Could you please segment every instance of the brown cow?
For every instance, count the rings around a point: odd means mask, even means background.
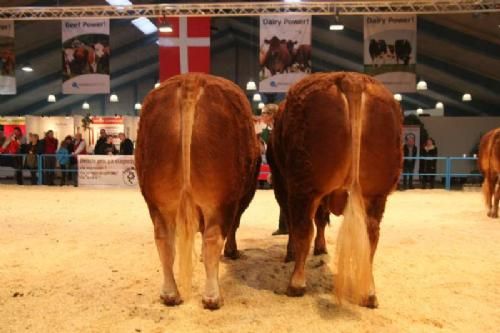
[[[494,218],[498,218],[498,208],[500,197],[500,128],[496,128],[488,132],[481,138],[479,152],[479,167],[484,177],[483,187],[483,192],[488,211],[487,216]]]
[[[136,164],[141,190],[149,209],[154,226],[155,239],[163,269],[164,281],[161,298],[166,305],[179,305],[182,301],[173,273],[173,264],[176,251],[179,257],[179,278],[182,296],[188,295],[191,288],[192,258],[194,235],[199,229],[203,231],[203,248],[202,252],[207,278],[202,300],[205,308],[218,309],[223,302],[219,287],[218,276],[219,257],[227,234],[228,238],[224,251],[225,256],[234,257],[237,253],[235,234],[241,216],[253,197],[255,192],[260,161],[259,149],[252,122],[252,112],[248,101],[241,89],[228,80],[205,74],[186,74],[170,78],[145,98],[139,129],[136,154]],[[177,251],[173,247],[177,241]]]
[[[303,44],[297,47],[297,49],[294,54],[294,60],[293,62],[298,64],[299,65],[299,69],[304,72],[311,72],[311,53],[312,49],[311,45],[307,45]]]
[[[272,76],[278,73],[285,73],[288,69],[291,64],[292,60],[292,56],[289,52],[286,40],[281,40],[274,35],[270,40],[265,39],[264,43],[269,45],[269,47],[263,58],[261,57],[260,61],[261,71],[263,71],[266,67],[270,72]]]
[[[290,296],[303,296],[306,285],[304,267],[313,234],[312,218],[317,214],[320,203],[327,204],[330,210],[337,214],[344,213],[344,221],[339,231],[337,248],[338,268],[335,284],[337,296],[368,307],[377,307],[372,270],[372,263],[379,236],[379,225],[384,211],[387,196],[396,187],[402,167],[401,136],[401,117],[400,109],[391,92],[373,78],[362,74],[341,72],[312,74],[295,84],[288,93],[283,111],[277,115],[271,141],[268,150],[276,197],[286,217],[290,232],[288,254],[295,258],[295,267],[286,293]],[[322,244],[315,244],[319,249]]]

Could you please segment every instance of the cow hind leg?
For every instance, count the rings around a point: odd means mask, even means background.
[[[495,184],[490,177],[491,176],[485,175],[485,177],[482,188],[483,192],[484,199],[487,207],[487,215],[488,217],[492,217],[492,201],[493,193],[495,186]]]
[[[314,255],[318,255],[327,254],[326,242],[325,237],[325,229],[327,224],[329,224],[329,214],[330,214],[328,205],[328,201],[323,201],[318,207],[315,216],[314,220],[316,227],[316,235],[314,245]]]
[[[367,219],[366,223],[367,225],[367,230],[370,243],[370,257],[372,268],[373,266],[373,260],[378,244],[379,238],[380,224],[385,208],[387,196],[383,195],[379,196],[369,197],[365,198],[365,203]],[[373,272],[370,290],[368,297],[364,300],[363,300],[361,305],[371,308],[378,308],[378,303],[373,275]]]
[[[289,220],[290,236],[295,253],[295,265],[287,291],[287,295],[292,297],[303,296],[305,292],[306,285],[305,272],[305,264],[310,247],[313,235],[313,229],[312,216],[317,209],[318,203],[314,204],[312,199],[302,198],[292,198],[289,201]]]
[[[236,218],[234,222],[231,226],[229,230],[227,238],[224,249],[224,257],[234,260],[238,259],[240,256],[240,254],[237,248],[236,237],[236,232],[239,226],[239,224],[242,213],[236,217]]]
[[[167,214],[156,209],[150,209],[150,213],[154,224],[154,229],[155,241],[159,255],[162,267],[164,280],[162,288],[160,293],[160,297],[164,304],[168,306],[173,306],[181,304],[182,302],[175,280],[173,271],[173,267],[175,256],[175,214]]]
[[[498,210],[500,198],[500,180],[498,176],[495,178],[497,178],[494,186],[494,195],[492,209],[491,217],[494,218],[498,218]]]
[[[203,253],[206,276],[205,290],[202,297],[202,301],[204,308],[212,310],[219,309],[223,304],[223,299],[220,291],[218,274],[219,270],[219,264],[221,252],[224,245],[224,240],[225,232],[223,232],[224,226],[234,221],[235,211],[233,208],[223,207],[212,212],[204,213],[205,221],[205,227],[203,237],[203,243],[204,249]]]

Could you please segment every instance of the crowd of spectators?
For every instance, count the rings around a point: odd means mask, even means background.
[[[17,184],[21,185],[24,183],[23,174],[23,170],[29,170],[30,174],[30,183],[33,185],[38,184],[38,171],[39,163],[42,163],[43,175],[42,179],[44,185],[55,186],[56,174],[58,166],[61,173],[61,178],[60,185],[63,186],[70,182],[77,186],[77,156],[90,153],[81,133],[77,133],[74,137],[69,135],[67,136],[59,143],[52,130],[47,131],[43,139],[40,139],[38,134],[29,133],[27,140],[23,135],[22,131],[19,127],[15,127],[12,134],[7,137],[0,130],[0,166],[5,166],[15,168],[15,177]],[[117,137],[120,141],[119,150],[113,142],[115,137],[108,135],[104,129],[101,129],[99,138],[95,146],[94,154],[99,155],[133,155],[134,151],[134,143],[121,132]]]

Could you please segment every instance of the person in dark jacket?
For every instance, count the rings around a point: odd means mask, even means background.
[[[436,147],[434,139],[429,137],[421,151],[421,157],[437,157],[438,151],[437,147]],[[437,159],[423,159],[422,162],[422,170],[421,172],[425,174],[430,173],[436,173],[436,169]],[[435,175],[424,175],[422,179],[423,179],[422,186],[425,189],[428,184],[431,189],[435,188],[434,187],[435,179]]]
[[[404,153],[404,157],[417,157],[417,148],[415,144],[415,136],[410,133],[405,138],[405,143],[403,149]],[[414,173],[416,159],[405,159],[403,165],[403,173]],[[414,189],[413,182],[413,175],[403,175],[403,183],[404,189]]]
[[[47,131],[44,139],[42,140],[43,152],[46,156],[44,156],[43,161],[43,166],[44,170],[43,177],[43,184],[51,186],[55,185],[54,184],[55,173],[56,165],[56,157],[55,155],[57,151],[58,147],[58,140],[54,136],[54,134],[52,130]]]
[[[104,147],[104,154],[107,155],[114,155],[118,154],[118,151],[113,143],[113,137],[110,135],[109,135],[105,144],[103,147]]]
[[[97,155],[106,155],[106,151],[107,135],[105,129],[101,129],[100,132],[100,136],[95,146],[94,150],[94,154]]]
[[[64,140],[65,141],[67,145],[67,150],[71,156],[74,151],[74,141],[72,136],[71,135],[67,135]],[[71,172],[71,160],[70,158],[70,162],[67,166],[67,178],[68,182],[71,182],[73,178],[73,172]]]
[[[120,143],[120,147],[119,154],[122,155],[133,155],[134,153],[134,146],[132,141],[128,138],[127,139],[124,133],[119,133]]]
[[[43,148],[42,143],[39,139],[38,134],[30,134],[29,137],[30,142],[27,145],[26,151],[25,168],[30,170],[31,178],[31,184],[36,185],[38,181],[38,177],[37,172],[39,155],[43,153]]]

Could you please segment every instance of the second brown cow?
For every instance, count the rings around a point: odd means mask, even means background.
[[[344,221],[340,227],[337,244],[337,256],[338,260],[335,287],[338,297],[369,307],[377,307],[372,268],[372,263],[379,237],[379,225],[383,215],[387,197],[398,183],[402,162],[401,139],[401,116],[400,109],[391,92],[371,77],[355,73],[319,73],[310,75],[292,87],[288,94],[282,111],[278,114],[268,151],[268,157],[272,170],[276,197],[288,223],[290,235],[287,255],[295,260],[295,266],[287,291],[288,296],[301,296],[305,293],[306,281],[304,268],[313,235],[313,220],[315,216],[324,222],[326,218],[324,210],[328,209],[335,213],[344,215]],[[324,244],[316,244],[315,249],[323,250]]]
[[[479,167],[483,175],[484,179],[482,188],[488,212],[487,213],[488,217],[497,218],[498,216],[498,209],[500,197],[500,128],[496,128],[485,134],[481,139],[479,153]]]

